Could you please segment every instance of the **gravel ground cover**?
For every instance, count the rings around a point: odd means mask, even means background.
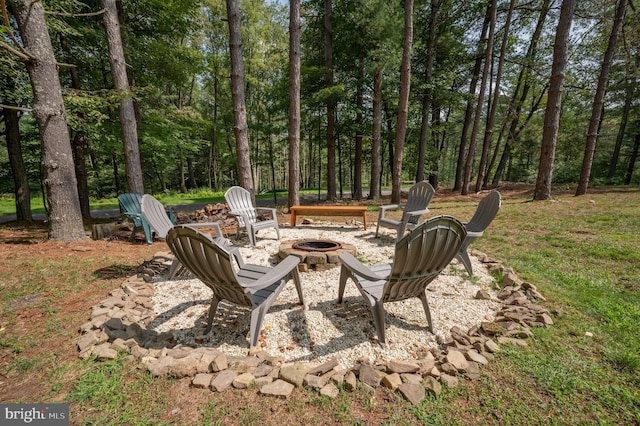
[[[346,368],[363,358],[375,364],[393,359],[405,360],[414,359],[422,349],[433,347],[450,336],[449,330],[456,325],[465,331],[482,321],[492,321],[501,304],[495,296],[493,278],[479,261],[472,257],[475,276],[470,280],[461,264],[455,261],[428,287],[427,295],[434,324],[435,335],[429,332],[421,302],[417,299],[385,304],[387,348],[383,349],[378,343],[371,315],[355,285],[350,280],[347,284],[344,303],[337,303],[340,267],[328,270],[300,273],[305,303],[304,307],[299,305],[293,281],[288,283],[265,316],[260,344],[269,354],[282,356],[286,362],[303,361],[323,362],[334,357]],[[149,327],[159,332],[172,332],[176,343],[194,347],[201,346],[214,347],[231,356],[247,355],[250,313],[248,309],[221,302],[211,332],[203,335],[212,291],[197,279],[180,279],[167,282],[164,278],[155,282],[156,291],[153,299],[157,316]],[[380,238],[375,238],[375,229],[363,230],[361,226],[346,224],[317,224],[292,228],[281,228],[281,240],[276,240],[275,230],[259,231],[256,249],[249,246],[246,236],[231,241],[241,252],[245,263],[274,266],[281,241],[304,239],[328,239],[356,245],[357,257],[367,265],[392,262],[395,235],[390,231],[382,228]],[[487,290],[492,296],[491,300],[474,299],[479,289]]]

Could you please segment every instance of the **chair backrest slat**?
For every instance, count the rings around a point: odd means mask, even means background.
[[[427,208],[435,194],[435,190],[428,181],[422,181],[417,183],[410,188],[406,204],[404,208],[404,212],[423,210]],[[420,217],[412,217],[409,221],[416,224]]]
[[[255,207],[253,205],[250,192],[243,188],[238,186],[233,186],[226,191],[224,196],[229,206],[230,210],[246,215],[251,223],[255,222],[257,220]],[[240,222],[240,226],[246,226],[242,217],[238,217],[238,221]]]
[[[168,232],[166,241],[176,258],[191,271],[199,279],[221,298],[242,306],[252,306],[251,301],[239,283],[231,261],[231,257],[228,251],[217,243],[198,231],[185,226],[176,226]]]
[[[425,222],[397,242],[391,273],[383,291],[383,301],[396,301],[418,296],[431,281],[435,279],[456,255],[466,235],[466,230],[463,224],[455,218],[448,216],[439,216]]]

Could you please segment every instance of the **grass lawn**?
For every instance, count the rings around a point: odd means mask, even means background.
[[[102,300],[153,253],[166,249],[165,243],[132,244],[127,241],[92,241],[70,244],[45,241],[46,229],[12,223],[0,225],[0,360],[0,402],[69,402],[72,424],[355,424],[586,424],[640,424],[640,220],[640,190],[636,188],[609,188],[594,190],[587,196],[573,197],[570,191],[554,193],[555,201],[531,202],[531,190],[504,190],[502,208],[484,236],[471,246],[512,267],[522,279],[535,284],[548,301],[542,304],[554,313],[554,327],[533,329],[534,337],[523,347],[503,345],[495,360],[482,369],[482,378],[428,398],[415,407],[393,393],[379,387],[374,395],[343,391],[333,401],[308,390],[296,390],[287,401],[259,396],[255,388],[218,393],[189,387],[189,381],[152,378],[144,369],[122,357],[109,363],[78,359],[75,344],[78,327],[89,318],[91,306]],[[439,192],[430,205],[432,215],[451,214],[465,221],[471,217],[482,195],[462,196]],[[186,201],[161,200],[168,204],[186,204]],[[378,214],[371,208],[371,223],[375,222]]]

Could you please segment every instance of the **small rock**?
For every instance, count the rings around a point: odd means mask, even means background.
[[[585,336],[588,337],[592,337],[595,335],[591,332],[585,332]]]
[[[466,353],[467,360],[472,361],[482,365],[487,365],[488,361],[483,355],[474,350],[471,350]]]
[[[459,379],[455,376],[450,375],[446,374],[442,374],[440,378],[440,381],[445,384],[450,388],[458,387],[459,383]]]
[[[359,380],[364,383],[375,388],[380,385],[381,377],[375,369],[368,364],[361,364],[359,371]]]
[[[392,373],[412,373],[416,372],[420,370],[420,365],[415,362],[409,362],[405,361],[391,360],[388,365],[388,370]]]
[[[400,384],[404,383],[403,382],[399,373],[393,373],[385,376],[382,380],[382,384],[389,389],[394,390],[396,390]]]
[[[429,392],[432,394],[437,397],[441,392],[442,390],[442,386],[434,377],[428,376],[429,377],[425,378],[424,384],[424,388]]]
[[[356,389],[357,385],[356,377],[354,373],[352,371],[348,371],[346,374],[344,379],[345,387],[348,391],[353,391]]]
[[[485,290],[478,290],[478,291],[475,296],[475,299],[480,300],[491,300],[491,296],[490,293]]]
[[[288,382],[298,387],[302,386],[306,375],[308,370],[307,366],[301,363],[296,363],[292,364],[283,365],[280,369],[279,378]]]
[[[452,365],[456,370],[461,371],[465,371],[468,366],[468,362],[463,353],[459,351],[455,350],[449,350],[446,356],[446,361]]]
[[[214,375],[210,374],[198,373],[200,374],[196,374],[196,375],[192,381],[192,386],[196,388],[208,388]]]
[[[236,377],[236,373],[232,370],[224,370],[217,374],[212,380],[210,384],[211,389],[217,392],[221,392],[230,387]]]
[[[320,389],[320,394],[328,397],[332,399],[336,398],[339,394],[339,390],[334,384],[330,383]]]
[[[284,380],[278,379],[271,383],[263,385],[260,389],[260,394],[279,397],[286,399],[293,391],[295,387],[294,385]]]
[[[255,381],[255,377],[250,373],[242,373],[234,378],[233,383],[232,381],[232,386],[237,389],[245,389],[249,388],[251,384]]]
[[[403,396],[406,399],[414,405],[419,405],[425,397],[425,388],[418,384],[410,383],[403,383],[398,386],[398,390]]]

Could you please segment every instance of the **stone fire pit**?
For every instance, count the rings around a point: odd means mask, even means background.
[[[278,256],[281,260],[285,258],[289,255],[297,256],[301,260],[298,268],[300,272],[317,271],[327,270],[340,265],[339,255],[343,253],[349,253],[355,256],[357,252],[355,245],[328,240],[295,240],[293,241],[285,241],[280,244]]]

